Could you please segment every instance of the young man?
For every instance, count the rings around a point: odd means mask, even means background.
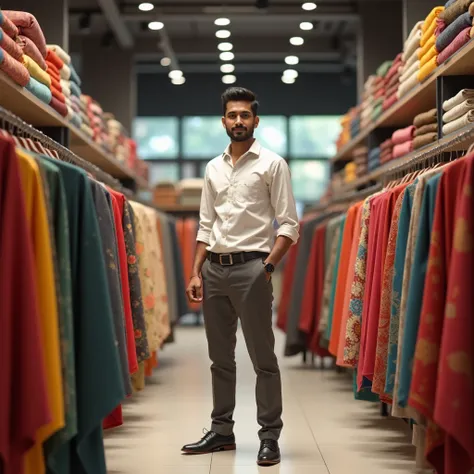
[[[212,428],[200,441],[181,448],[185,453],[198,454],[235,449],[233,412],[235,405],[236,375],[235,353],[237,322],[240,317],[245,340],[257,377],[256,393],[257,403],[257,418],[261,428],[259,435],[261,442],[257,463],[261,465],[278,464],[280,460],[278,441],[283,424],[281,419],[282,401],[280,371],[274,351],[274,336],[272,328],[272,292],[271,275],[276,266],[299,236],[299,225],[288,166],[284,159],[261,146],[254,138],[254,129],[259,125],[258,104],[255,94],[243,88],[232,87],[222,95],[223,115],[222,122],[232,142],[224,153],[211,161],[207,166],[201,203],[200,224],[193,274],[187,290],[190,302],[203,302],[203,308],[212,374],[214,408],[212,414]],[[279,226],[276,237],[273,225],[275,218]]]

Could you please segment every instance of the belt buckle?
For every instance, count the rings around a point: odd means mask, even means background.
[[[228,253],[230,254],[220,254],[219,257],[219,262],[221,266],[232,266],[234,262],[233,263],[233,258],[232,254]],[[224,258],[228,258],[228,263],[225,263],[223,260]]]

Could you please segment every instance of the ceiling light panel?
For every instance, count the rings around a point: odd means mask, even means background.
[[[214,22],[215,25],[218,26],[228,26],[230,23],[230,19],[226,18],[222,17],[224,18],[217,18]]]
[[[148,28],[151,30],[156,31],[163,29],[164,25],[162,22],[158,21],[153,21],[148,24]]]
[[[227,74],[229,75],[224,75],[222,78],[222,82],[225,84],[232,84],[236,82],[236,80],[237,80],[235,75]]]
[[[232,64],[222,64],[220,68],[220,71],[225,74],[229,74],[235,71],[235,66]]]
[[[311,11],[316,9],[317,7],[317,5],[315,3],[311,2],[305,2],[304,4],[303,2],[302,8],[307,11]]]
[[[235,56],[234,53],[230,52],[222,52],[219,57],[223,61],[231,61],[233,60]]]
[[[140,11],[144,11],[145,12],[151,11],[154,9],[154,5],[152,3],[146,2],[142,2],[144,3],[140,3],[138,7]]]
[[[294,37],[290,38],[290,43],[295,46],[300,46],[304,44],[304,39],[301,37]]]
[[[218,49],[221,51],[231,51],[233,48],[233,44],[229,42],[222,42],[218,44]]]

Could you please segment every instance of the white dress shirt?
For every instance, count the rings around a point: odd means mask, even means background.
[[[287,163],[283,158],[260,145],[256,140],[249,150],[233,165],[228,146],[225,152],[208,163],[206,170],[200,208],[200,226],[197,237],[198,241],[208,244],[208,251],[219,253],[226,253],[256,251],[270,253],[276,236],[288,236],[295,244],[299,237],[299,225],[294,196],[292,190],[290,171]],[[276,233],[273,225],[275,218],[279,226]]]

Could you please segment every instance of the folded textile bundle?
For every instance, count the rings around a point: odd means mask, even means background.
[[[437,109],[431,109],[430,111],[420,114],[415,117],[414,122],[415,129],[413,143],[413,149],[418,149],[424,146],[432,143],[437,140],[438,136]]]
[[[48,51],[49,50],[53,52],[60,58],[63,63],[69,64],[71,63],[71,59],[70,55],[66,52],[65,53],[64,49],[57,45],[51,44],[47,44]]]
[[[9,18],[14,25],[18,28],[19,34],[30,38],[37,47],[43,57],[46,57],[47,51],[45,38],[42,30],[35,17],[30,13],[21,11],[3,10],[3,14]]]
[[[24,88],[28,83],[30,78],[30,74],[25,66],[20,62],[16,60],[2,48],[0,46],[0,69],[7,75],[16,83]]]
[[[370,150],[368,156],[368,171],[372,171],[380,166],[380,157],[381,151],[379,147]]]
[[[22,61],[23,65],[29,70],[30,76],[47,86],[49,89],[51,86],[51,78],[33,59],[26,55],[22,55]]]
[[[469,111],[474,109],[474,99],[468,99],[463,102],[459,104],[452,108],[448,111],[443,114],[443,122],[446,123],[453,121],[464,115]]]
[[[13,59],[21,61],[21,56],[22,58],[23,53],[21,49],[17,43],[9,36],[5,33],[0,26],[0,47],[10,55]]]
[[[405,81],[406,82],[401,82],[400,86],[397,93],[399,99],[400,98],[402,97],[416,87],[419,83],[418,75],[418,71],[415,71],[410,78]]]
[[[418,84],[418,73],[420,66],[420,59],[422,50],[421,45],[423,22],[418,22],[411,31],[409,37],[405,42],[402,57],[404,65],[401,69],[399,81],[400,83],[397,93],[398,100]]]
[[[470,33],[472,27],[467,27],[459,33],[453,41],[438,55],[437,60],[438,66],[444,62],[454,54],[461,48],[468,43],[471,38]]]
[[[437,140],[438,136],[438,132],[430,132],[432,133],[427,133],[416,136],[413,141],[413,149],[416,150],[425,146],[433,143]]]
[[[68,112],[67,107],[65,103],[59,100],[54,96],[55,93],[52,89],[53,96],[49,105],[58,112],[61,116],[66,117],[67,117]]]
[[[467,28],[471,28],[473,19],[472,15],[468,11],[457,18],[449,25],[446,28],[438,37],[436,41],[436,48],[438,52],[442,52],[450,43],[454,41],[458,34]]]
[[[423,65],[418,73],[418,74],[417,78],[419,82],[423,82],[437,67],[438,65],[436,56],[433,56],[427,63]]]
[[[434,7],[431,11],[425,20],[422,27],[423,34],[420,43],[422,47],[426,44],[435,33],[437,26],[437,21],[439,16],[445,7]]]
[[[422,35],[422,28],[423,22],[418,22],[414,27],[411,32],[404,45],[404,49],[402,55],[403,62],[407,62],[410,57],[415,53],[420,46]]]
[[[19,31],[18,29],[9,18],[5,15],[1,9],[0,10],[0,26],[5,33],[11,38],[15,38],[19,35]]]
[[[392,140],[394,145],[401,144],[408,141],[411,141],[413,138],[415,130],[415,126],[411,124],[411,126],[396,130],[392,135]]]
[[[47,67],[45,59],[42,55],[35,43],[29,38],[20,34],[16,39],[17,44],[19,45],[25,55],[26,55],[33,59],[44,71]]]
[[[443,110],[446,112],[450,110],[465,101],[469,99],[474,99],[474,89],[463,89],[458,92],[455,96],[443,102]]]
[[[456,131],[474,122],[474,110],[469,110],[466,114],[453,121],[446,123],[443,127],[443,135],[447,135]]]
[[[415,129],[414,137],[415,135],[415,137],[429,133],[434,133],[438,131],[438,126],[437,122],[436,122],[428,124],[424,125],[423,125],[418,128]]]
[[[445,10],[440,14],[440,18],[448,25],[452,23],[461,15],[467,11],[474,0],[457,0],[445,8]]]
[[[356,164],[352,162],[349,162],[344,168],[344,181],[345,183],[349,183],[353,181],[357,178],[356,171]]]
[[[413,140],[410,140],[403,143],[395,145],[393,149],[393,159],[396,159],[401,157],[413,151]]]
[[[380,158],[380,162],[383,164],[393,159],[393,153],[394,143],[392,139],[393,138],[390,138],[381,143],[380,147],[381,153]]]
[[[38,81],[34,77],[30,77],[28,84],[24,87],[43,102],[48,105],[50,104],[52,98],[52,94],[50,88]]]
[[[437,124],[437,110],[438,109],[434,108],[426,112],[420,114],[415,117],[413,123],[416,128],[419,128],[425,125],[429,125],[435,123]]]

